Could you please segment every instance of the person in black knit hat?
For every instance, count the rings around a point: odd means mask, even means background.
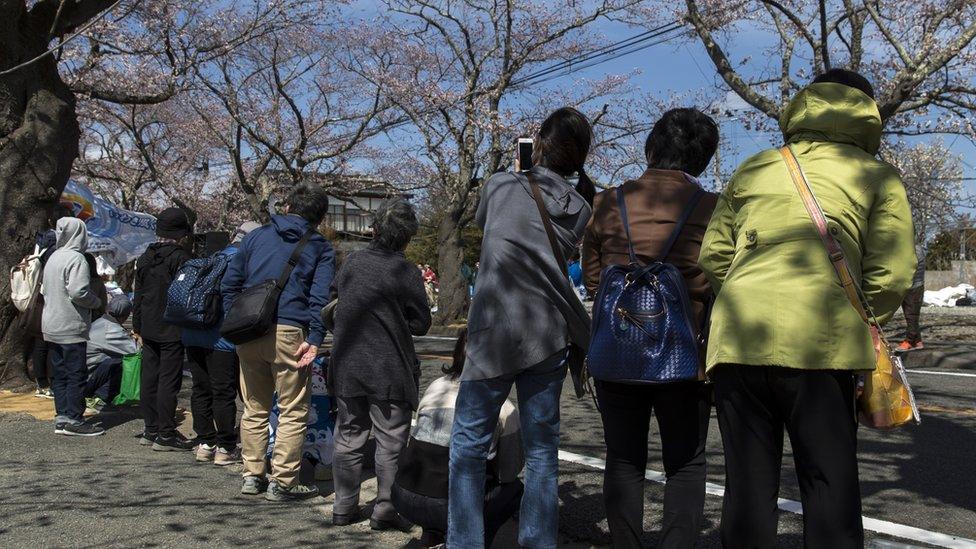
[[[145,427],[139,444],[152,446],[153,451],[191,450],[194,444],[176,430],[175,417],[177,398],[181,386],[184,355],[180,328],[163,322],[168,289],[178,270],[192,255],[187,251],[192,229],[187,213],[183,209],[172,207],[161,212],[157,218],[156,234],[158,239],[137,259],[132,316],[133,328],[143,341],[140,401]]]

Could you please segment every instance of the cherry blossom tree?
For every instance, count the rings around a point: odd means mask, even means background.
[[[531,135],[548,109],[567,104],[579,105],[595,118],[603,111],[600,98],[624,85],[626,77],[609,76],[595,81],[567,79],[554,83],[542,77],[527,79],[537,70],[556,61],[570,59],[603,43],[603,39],[592,29],[595,22],[621,14],[639,3],[635,0],[578,1],[574,2],[494,0],[384,0],[385,14],[360,26],[346,66],[382,89],[406,123],[387,132],[387,159],[413,158],[400,173],[416,182],[431,182],[428,192],[438,198],[437,250],[440,285],[437,320],[446,325],[465,318],[468,288],[460,273],[463,260],[463,229],[472,222],[481,180],[509,165],[515,137]]]
[[[960,157],[952,153],[940,138],[929,143],[909,143],[903,140],[884,143],[881,153],[882,158],[894,165],[900,172],[907,191],[912,210],[916,241],[921,244],[929,242],[939,233],[957,227],[959,220],[958,207],[963,205],[962,189],[963,171]]]
[[[784,104],[815,75],[830,67],[844,67],[864,73],[877,88],[879,108],[888,133],[907,135],[954,133],[974,137],[974,130],[970,120],[976,108],[976,45],[976,5],[970,0],[822,0],[818,2],[799,0],[685,0],[678,10],[673,2],[646,2],[635,12],[641,21],[659,21],[663,18],[685,19],[710,58],[722,82],[768,120],[777,120]],[[761,56],[750,57],[735,50],[738,34],[744,31],[759,32],[769,44]]]
[[[246,198],[252,216],[257,219],[266,218],[269,198],[281,187],[293,185],[306,180],[328,181],[334,184],[358,179],[323,177],[343,173],[358,160],[369,157],[371,151],[364,143],[392,122],[389,103],[377,85],[342,67],[337,58],[345,55],[348,45],[342,25],[320,23],[343,20],[331,11],[284,30],[253,41],[232,54],[198,66],[195,71],[200,90],[190,93],[191,104],[220,153],[217,159],[229,167],[229,176]],[[340,193],[351,189],[334,189]]]
[[[220,58],[252,40],[275,32],[316,14],[316,2],[293,0],[223,2],[219,0],[146,2],[138,0],[0,0],[0,208],[4,210],[0,226],[6,245],[0,250],[0,267],[5,273],[31,248],[36,234],[45,227],[79,153],[78,97],[127,105],[150,105],[164,102],[183,90],[194,66]],[[0,382],[9,377],[22,380],[21,335],[9,330],[14,311],[5,297],[9,291],[6,282],[0,286],[4,298],[0,311],[0,356],[4,364],[0,374]]]

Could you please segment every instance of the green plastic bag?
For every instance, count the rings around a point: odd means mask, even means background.
[[[123,371],[120,391],[113,401],[113,405],[120,405],[139,402],[140,398],[141,358],[141,352],[123,357]]]

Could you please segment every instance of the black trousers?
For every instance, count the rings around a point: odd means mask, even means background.
[[[919,287],[910,289],[905,296],[902,304],[902,308],[906,323],[906,338],[910,343],[915,344],[921,341],[920,315],[924,294],[924,285]]]
[[[160,342],[143,340],[141,371],[140,404],[145,424],[145,432],[150,435],[168,438],[176,435],[176,425],[175,416],[178,394],[182,384],[182,376],[184,349],[181,342]]]
[[[224,351],[190,346],[187,350],[193,381],[191,399],[191,404],[194,430],[199,441],[211,445],[215,444],[228,451],[232,451],[236,447],[238,439],[236,399],[239,391],[239,362],[236,352]]]
[[[710,412],[705,385],[699,381],[656,385],[638,385],[596,381],[596,392],[604,427],[607,455],[604,482],[604,498],[613,548],[642,548],[645,474],[648,458],[648,433],[652,411],[656,417],[662,441],[662,452],[666,477],[661,538],[658,547],[675,548],[694,547],[700,536],[705,495],[706,464],[705,449]]]
[[[34,337],[33,341],[32,354],[31,352],[32,371],[35,381],[39,388],[45,389],[50,387],[53,376],[53,371],[50,353],[50,344],[44,341],[42,337]]]
[[[833,370],[802,370],[765,366],[722,365],[713,371],[716,404],[725,453],[726,483],[721,529],[723,545],[728,548],[771,548],[776,546],[779,488],[784,429],[790,436],[803,508],[804,547],[839,549],[864,547],[856,450],[855,377],[852,372]]]
[[[448,500],[444,498],[435,498],[416,493],[400,487],[396,482],[391,489],[391,500],[397,512],[406,519],[422,528],[427,533],[436,535],[440,539],[444,538],[448,524]],[[524,489],[522,482],[518,480],[503,484],[491,482],[486,486],[484,508],[485,548],[490,547],[497,533],[504,524],[518,512]]]

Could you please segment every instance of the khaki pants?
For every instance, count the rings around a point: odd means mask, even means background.
[[[310,387],[310,367],[298,369],[296,353],[305,337],[303,329],[279,324],[276,330],[259,339],[236,347],[240,362],[242,398],[245,406],[240,426],[244,476],[266,476],[266,457],[269,439],[269,418],[274,392],[278,393],[279,421],[272,460],[271,478],[283,486],[297,485],[309,413]]]

